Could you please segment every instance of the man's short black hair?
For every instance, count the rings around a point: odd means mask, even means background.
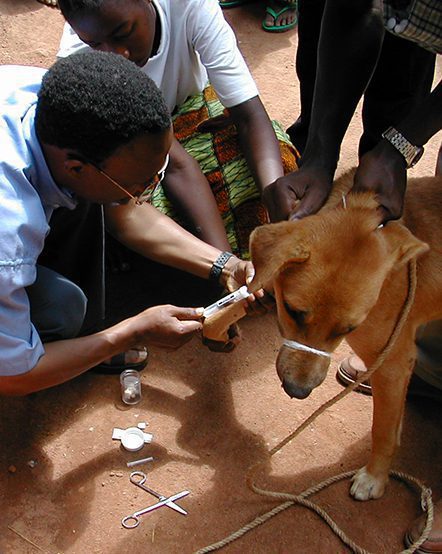
[[[42,142],[62,148],[72,149],[87,160],[98,164],[105,160],[119,147],[142,135],[159,133],[169,128],[171,124],[170,114],[159,90],[151,79],[140,70],[135,64],[116,54],[92,51],[73,55],[59,60],[44,75],[38,97],[35,122],[37,135]]]

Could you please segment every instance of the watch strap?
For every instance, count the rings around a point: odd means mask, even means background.
[[[224,268],[227,262],[233,255],[231,252],[224,251],[226,252],[222,252],[214,262],[211,268],[209,275],[209,279],[218,282]]]
[[[407,169],[412,167],[418,162],[422,155],[424,151],[423,146],[416,146],[411,143],[398,131],[393,127],[389,127],[383,134],[382,132],[382,137],[387,140],[401,153],[405,160]]]

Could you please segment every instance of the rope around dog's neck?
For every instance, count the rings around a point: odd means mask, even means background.
[[[248,485],[255,493],[275,499],[285,500],[285,502],[253,520],[227,537],[218,542],[198,550],[195,554],[205,554],[219,549],[236,540],[245,534],[288,508],[298,504],[315,511],[331,528],[336,535],[354,552],[358,554],[371,554],[366,550],[360,547],[355,543],[343,532],[329,515],[316,504],[306,499],[335,482],[349,478],[356,474],[357,470],[350,471],[330,478],[317,485],[306,490],[298,495],[262,489],[256,486],[253,480],[260,467],[268,463],[268,459],[250,466],[246,473],[246,480]],[[289,435],[269,451],[269,459],[298,435],[320,415],[331,406],[346,396],[363,382],[368,380],[373,373],[380,367],[390,353],[403,327],[408,316],[414,300],[417,279],[416,272],[416,260],[411,260],[408,266],[408,288],[407,295],[398,320],[393,331],[384,348],[375,362],[368,371],[364,373],[353,383],[326,402],[320,407]],[[421,505],[423,510],[427,512],[426,523],[421,535],[408,549],[404,550],[399,554],[411,554],[425,542],[431,530],[433,519],[433,504],[431,496],[431,490],[418,480],[402,472],[390,471],[390,475],[396,478],[410,482],[421,490]]]

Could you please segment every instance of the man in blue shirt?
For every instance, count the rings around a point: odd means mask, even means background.
[[[52,213],[59,207],[75,209],[79,198],[105,206],[107,225],[113,235],[140,254],[202,277],[215,276],[223,286],[233,290],[252,277],[253,266],[200,241],[143,201],[146,179],[165,172],[172,135],[170,116],[158,89],[135,65],[120,56],[107,53],[92,52],[76,55],[59,61],[48,71],[30,67],[7,66],[0,68],[0,213],[2,223],[0,239],[0,394],[20,395],[46,388],[68,380],[120,353],[150,345],[176,349],[201,329],[202,309],[156,306],[93,335],[78,337],[86,309],[86,297],[78,286],[52,270],[37,264],[47,234]]]

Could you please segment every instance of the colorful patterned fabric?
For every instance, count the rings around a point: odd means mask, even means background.
[[[249,259],[249,249],[248,244],[250,234],[255,227],[268,222],[267,212],[260,200],[260,195],[240,148],[236,128],[232,124],[212,132],[199,132],[198,125],[207,120],[227,114],[212,87],[208,86],[202,93],[191,97],[175,111],[173,117],[175,136],[190,155],[197,160],[211,187],[224,223],[228,239],[234,253],[245,259]],[[296,170],[299,155],[279,123],[273,121],[273,126],[280,145],[281,155],[285,173]],[[153,192],[151,202],[158,209],[185,227],[164,192],[160,184]]]

